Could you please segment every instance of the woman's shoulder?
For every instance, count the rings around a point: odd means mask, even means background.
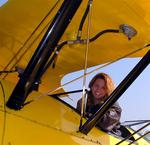
[[[81,98],[76,102],[78,103],[82,103],[82,98]]]
[[[122,109],[119,104],[120,103],[116,102],[112,105],[112,108],[114,108],[120,111],[121,113]]]
[[[81,111],[82,99],[83,98],[79,99],[77,103],[77,108],[76,106],[77,110]]]

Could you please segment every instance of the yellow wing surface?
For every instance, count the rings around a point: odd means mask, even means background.
[[[88,58],[88,67],[100,64],[114,60],[123,56],[133,51],[142,47],[146,44],[150,42],[149,31],[150,33],[150,9],[149,11],[150,2],[147,0],[104,0],[106,1],[98,0],[93,1],[91,17],[90,37],[94,36],[99,32],[106,29],[118,29],[119,25],[123,24],[127,24],[133,26],[137,31],[137,35],[130,41],[121,33],[117,34],[109,33],[105,34],[96,40],[90,43]],[[25,67],[33,54],[47,28],[47,26],[52,20],[57,11],[62,3],[62,1],[58,0],[48,0],[40,1],[34,0],[30,2],[23,0],[18,1],[16,0],[10,0],[0,8],[0,51],[1,49],[0,58],[1,58],[0,65],[0,70],[7,70],[14,69],[15,66]],[[53,70],[51,66],[43,77],[42,82],[43,89],[46,90],[44,86],[48,87],[49,90],[56,88],[60,85],[60,79],[66,74],[70,72],[78,70],[83,69],[84,61],[84,56],[86,45],[81,44],[76,45],[65,45],[60,52],[58,56],[56,62],[56,66]],[[66,40],[72,40],[76,39],[78,28],[82,17],[87,5],[88,1],[84,0],[81,5],[67,29],[65,33],[59,43],[60,43]],[[82,38],[85,39],[87,38],[87,19],[83,28],[82,34]],[[145,50],[131,56],[137,57],[142,56],[147,51]],[[8,75],[7,78],[11,78],[12,81],[11,75]]]
[[[1,145],[32,145],[37,144],[42,145],[69,144],[73,145],[82,144],[87,144],[113,145],[121,140],[121,139],[94,128],[86,136],[78,131],[80,119],[79,114],[61,102],[53,98],[46,96],[26,105],[22,110],[16,111],[6,108],[4,104],[8,99],[18,79],[18,73],[11,73],[7,74],[1,73],[0,76],[1,80],[0,101],[0,141]],[[106,29],[117,29],[122,24],[127,24],[133,26],[137,31],[137,35],[129,41],[122,33],[109,33],[105,34],[89,44],[88,67],[113,61],[121,57],[141,48],[150,43],[150,8],[150,0],[94,0],[92,4],[92,8],[90,20],[90,39],[97,34],[97,33]],[[5,4],[0,7],[0,71],[9,71],[13,70],[17,67],[25,68],[52,20],[63,2],[63,0],[34,0],[30,1],[22,0],[8,0]],[[58,88],[60,85],[61,78],[67,73],[82,69],[84,67],[86,44],[67,44],[62,48],[55,61],[55,68],[50,67],[42,77],[42,83],[40,86],[40,92],[44,92]],[[79,25],[88,2],[88,0],[84,0],[72,20],[58,44],[67,40],[75,40],[77,35]],[[145,48],[128,57],[137,57],[142,56],[147,52],[148,48]],[[86,20],[83,29],[81,39],[87,39],[87,18]],[[26,101],[36,98],[40,98],[41,94],[37,92],[33,92]],[[142,140],[140,144],[148,144],[146,141]],[[130,142],[124,142],[124,144],[128,144]]]
[[[25,106],[19,111],[15,111],[4,107],[4,102],[3,93],[0,89],[0,96],[1,94],[0,103],[0,117],[1,121],[0,128],[0,140],[1,144],[6,145],[14,145],[12,144],[19,145],[30,145],[28,144],[35,145],[60,145],[58,144],[67,145],[65,144],[74,145],[114,145],[123,139],[123,138],[108,134],[96,128],[94,128],[86,135],[79,132],[79,128],[80,118],[79,114],[55,98],[55,99],[48,96],[45,96],[38,100],[30,103]],[[6,100],[10,95],[14,86],[12,83],[6,81],[2,81],[2,86],[3,84]],[[28,98],[27,101],[35,98],[41,94],[37,92],[32,92]],[[139,142],[140,145],[148,145],[149,143],[142,139]],[[120,144],[127,145],[131,142],[127,141]],[[139,135],[134,135],[135,139],[139,138]]]

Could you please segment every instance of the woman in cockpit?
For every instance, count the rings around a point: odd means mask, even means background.
[[[100,73],[93,77],[93,78],[89,84],[89,89],[90,89],[88,93],[87,102],[85,113],[87,117],[89,117],[95,113],[100,107],[111,93],[112,93],[115,88],[115,86],[112,80],[109,75],[108,75],[104,73]],[[121,114],[122,109],[121,108],[117,102],[115,103],[114,103],[98,122],[97,125],[99,127],[103,130],[108,132],[112,131],[113,132],[119,133],[118,128],[120,127],[119,125]],[[82,98],[77,102],[77,108],[80,112],[81,110]]]

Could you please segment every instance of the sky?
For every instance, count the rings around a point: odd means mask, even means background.
[[[4,5],[8,0],[0,0],[0,7]]]
[[[121,122],[132,120],[146,120],[144,119],[150,120],[150,66],[148,66],[143,72],[127,90],[120,98],[118,101],[123,111],[122,110]],[[142,58],[133,58],[129,59],[126,58],[121,60],[106,67],[94,73],[89,75],[86,80],[86,89],[90,80],[95,75],[100,72],[103,72],[109,74],[112,78],[116,85],[117,86],[124,78],[134,67],[139,61]],[[79,80],[75,82],[66,86],[65,89],[67,91],[82,89],[83,84],[83,80]],[[70,96],[68,96],[72,99],[66,98],[63,99],[73,106],[76,107],[77,100],[83,95],[81,93],[77,93]],[[72,73],[67,75],[63,78],[62,83],[63,84],[74,78],[75,78],[83,74],[83,71],[77,71],[79,72]],[[98,67],[100,67],[99,66],[91,68],[87,70],[90,71]]]

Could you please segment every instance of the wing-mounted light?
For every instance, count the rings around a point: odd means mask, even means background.
[[[121,24],[119,27],[120,32],[121,32],[126,36],[127,36],[130,41],[131,39],[131,38],[135,36],[137,33],[136,29],[129,25],[125,24]]]

